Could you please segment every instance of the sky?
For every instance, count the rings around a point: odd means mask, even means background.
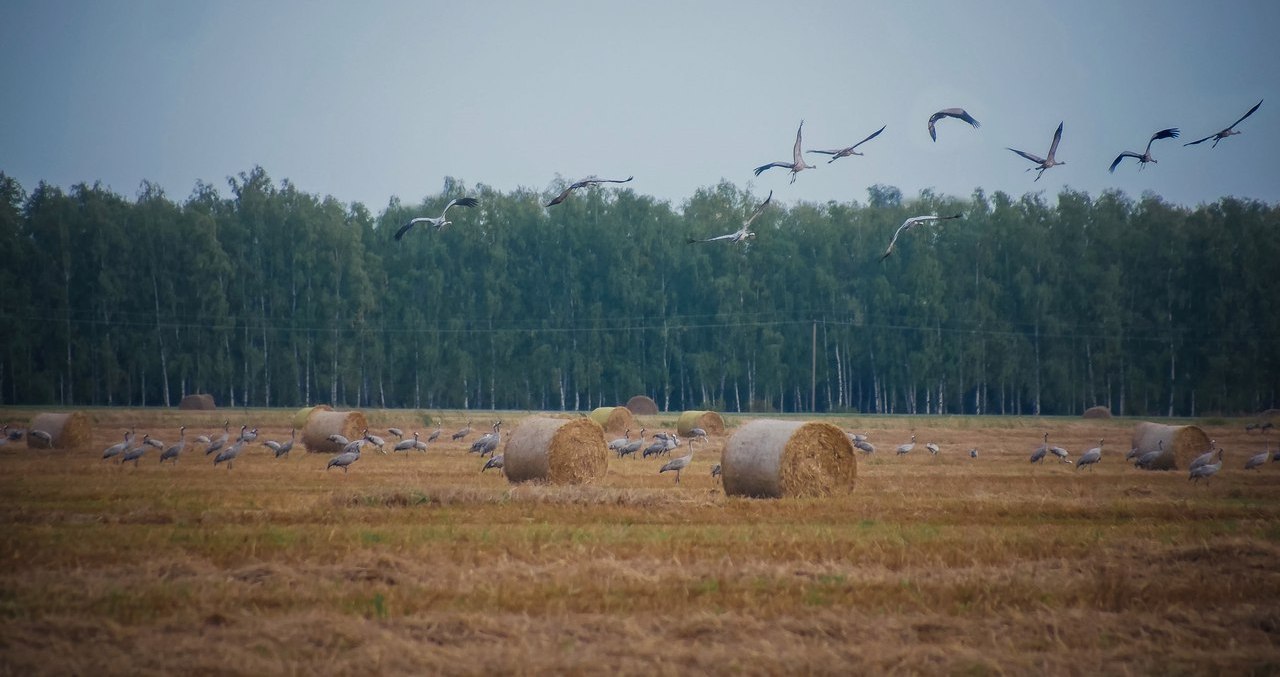
[[[1008,193],[1121,190],[1135,198],[1150,190],[1171,202],[1192,206],[1230,196],[1280,202],[1280,72],[1280,2],[1111,0],[988,2],[883,1],[524,1],[62,0],[0,0],[0,64],[5,64],[0,109],[0,168],[30,191],[41,181],[63,187],[97,181],[131,199],[147,179],[181,202],[201,180],[228,195],[227,178],[261,165],[273,180],[381,211],[393,196],[411,205],[441,192],[446,177],[503,190],[551,190],[558,179],[636,177],[629,187],[675,205],[723,179],[786,204],[866,201],[868,185],[892,184],[910,198],[925,189],[966,198],[977,188]],[[752,176],[753,167],[789,157],[802,118],[805,148],[843,148],[887,124],[884,134],[859,148],[867,155],[827,162],[816,153],[793,185],[783,168]],[[1140,170],[1128,160],[1111,175],[1106,167],[1123,149],[1141,152],[1155,130],[1179,126],[1184,136],[1152,145],[1157,163]],[[1045,156],[1057,123],[1065,123],[1059,161],[1040,181],[1007,146]],[[952,119],[939,122],[936,144],[926,134],[931,112],[961,106],[982,123],[978,130]],[[1217,147],[1181,145],[1227,127],[1261,98],[1263,106]]]

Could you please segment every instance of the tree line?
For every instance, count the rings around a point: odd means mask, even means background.
[[[14,404],[173,406],[184,393],[208,392],[222,405],[581,410],[647,394],[665,409],[1068,415],[1098,404],[1124,415],[1241,414],[1275,406],[1280,375],[1280,315],[1273,311],[1280,249],[1280,210],[1266,203],[1229,197],[1189,209],[1155,197],[1063,190],[1052,204],[1039,194],[904,195],[892,186],[870,187],[866,201],[772,205],[752,226],[758,234],[749,246],[685,241],[735,231],[760,199],[728,182],[700,189],[677,206],[627,189],[585,189],[550,210],[541,206],[548,194],[522,189],[506,193],[447,179],[441,193],[409,206],[393,198],[381,212],[300,191],[257,167],[228,179],[227,195],[203,181],[181,202],[146,181],[132,200],[94,183],[63,189],[42,183],[30,192],[0,172],[0,321],[0,402]],[[398,243],[390,236],[410,216],[437,214],[449,199],[466,195],[480,198],[478,208],[450,210],[452,224],[439,232],[416,228]],[[908,215],[958,212],[966,218],[906,232],[889,258],[878,260],[895,229]]]

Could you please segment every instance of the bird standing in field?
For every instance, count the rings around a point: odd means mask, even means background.
[[[1092,466],[1100,461],[1104,439],[1100,439],[1097,447],[1089,449],[1081,456],[1076,465],[1077,470],[1089,465],[1092,472]]]
[[[1269,450],[1267,450],[1250,457],[1245,464],[1244,469],[1257,469],[1267,462],[1271,454]]]
[[[404,439],[400,441],[393,447],[393,451],[397,452],[406,451],[406,452],[417,448],[416,445],[420,443],[420,433],[414,432],[412,439]],[[424,449],[425,451],[425,443],[423,443]]]
[[[420,217],[412,218],[398,229],[394,235],[394,239],[398,241],[415,225],[419,223],[424,223],[432,227],[437,231],[441,230],[453,222],[446,220],[447,210],[456,205],[462,207],[474,207],[478,205],[478,200],[470,197],[464,197],[451,200],[445,207],[439,217]]]
[[[1206,464],[1190,471],[1189,476],[1189,481],[1195,481],[1197,484],[1202,478],[1208,483],[1209,479],[1217,473],[1221,468],[1223,464],[1223,450],[1218,448],[1217,453],[1218,462],[1211,464]]]
[[[466,426],[452,434],[451,438],[454,442],[464,438],[472,432],[472,421],[469,419]]]
[[[1135,468],[1140,468],[1146,470],[1152,470],[1155,463],[1163,454],[1163,440],[1158,440],[1157,449],[1143,453],[1139,456],[1135,462]]]
[[[384,454],[386,453],[385,448],[386,442],[382,437],[369,433],[366,428],[362,433],[365,440],[378,449],[378,451]]]
[[[124,441],[111,446],[105,449],[102,455],[103,460],[109,459],[124,453],[128,448],[134,436],[133,431],[125,431],[124,436]]]
[[[616,453],[630,441],[629,434],[631,429],[627,428],[624,433],[624,437],[612,440],[607,446],[609,450],[613,451]]]
[[[962,108],[948,108],[939,111],[930,116],[928,123],[928,130],[932,140],[936,142],[935,122],[947,117],[958,119],[968,123],[975,128],[980,128],[981,124]]]
[[[1049,452],[1059,458],[1061,462],[1068,464],[1072,463],[1069,457],[1069,452],[1064,448],[1055,445],[1049,447]]]
[[[1055,156],[1063,131],[1063,124],[1061,121],[1054,135],[1047,157],[1043,158],[1030,153],[1011,148],[1007,149],[1037,164],[1032,167],[1026,171],[1038,170],[1035,182],[1040,179],[1044,171],[1058,165],[1064,165],[1066,161],[1057,161]]]
[[[838,159],[852,155],[863,156],[863,153],[855,151],[857,147],[877,137],[888,126],[886,125],[852,146],[840,149],[826,150],[809,150],[804,152],[824,154],[833,156],[827,161],[830,163]]]
[[[906,219],[898,228],[895,232],[886,250],[880,258],[881,262],[888,257],[892,252],[895,244],[900,235],[923,223],[930,223],[953,219],[963,218],[963,214],[959,213],[949,216],[943,216],[931,215],[917,216]]]
[[[504,455],[494,455],[488,459],[488,460],[482,468],[482,472],[483,472],[491,468],[500,469],[504,469]]]
[[[688,466],[692,459],[693,449],[692,444],[687,455],[673,459],[663,465],[659,471],[660,474],[669,471],[676,471],[676,476],[675,483],[679,485],[681,471]]]
[[[161,464],[167,460],[171,460],[175,466],[180,455],[185,448],[185,432],[186,426],[180,426],[180,436],[178,442],[164,450],[161,454],[160,459]]]
[[[911,437],[910,442],[897,447],[896,451],[896,455],[904,455],[910,452],[915,447],[916,437],[913,433]]]
[[[1121,152],[1112,163],[1109,168],[1109,172],[1114,172],[1116,168],[1124,158],[1129,157],[1137,159],[1139,163],[1139,170],[1143,169],[1147,163],[1156,163],[1157,161],[1152,157],[1150,152],[1151,144],[1156,140],[1171,138],[1178,138],[1180,131],[1176,128],[1167,128],[1159,131],[1152,135],[1143,153],[1139,154],[1134,152],[1128,151]]]
[[[294,445],[296,440],[296,428],[292,428],[290,439],[284,442],[280,442],[268,440],[264,444],[274,452],[275,458],[281,458],[287,456],[290,452]]]
[[[247,442],[243,440],[239,440],[229,447],[218,453],[214,460],[214,466],[226,461],[229,471],[232,469],[234,461],[238,458],[244,447]]]
[[[558,195],[545,205],[547,208],[564,202],[574,190],[593,185],[604,183],[625,183],[633,180],[633,175],[621,180],[605,179],[601,179],[594,176],[591,176],[575,182],[567,187]]]
[[[326,467],[327,470],[333,467],[341,467],[346,473],[349,466],[360,458],[362,446],[368,443],[363,439],[357,439],[349,444],[341,453],[330,460]]]
[[[763,212],[766,206],[770,203],[772,196],[771,190],[766,200],[759,204],[750,216],[743,223],[739,230],[734,232],[705,239],[688,238],[687,242],[691,244],[694,243],[709,242],[725,240],[736,243],[745,241],[755,236],[754,232],[749,229],[751,225]]]
[[[873,454],[876,450],[875,446],[867,440],[865,439],[854,442],[854,446],[865,454]]]
[[[1261,100],[1240,118],[1227,128],[1198,140],[1184,144],[1184,147],[1201,143],[1210,139],[1214,140],[1212,147],[1216,148],[1218,142],[1230,136],[1243,133],[1233,128],[1258,110],[1263,100]]]
[[[229,440],[229,420],[224,421],[224,431],[222,435],[210,441],[205,451],[206,455],[216,452],[223,448]]]
[[[140,460],[149,446],[148,441],[150,436],[145,433],[142,442],[137,446],[125,451],[121,458],[121,465],[131,461],[135,463],[136,468],[139,464]]]
[[[428,436],[427,441],[428,443],[437,441],[442,433],[442,427],[439,426]]]
[[[930,454],[936,456],[940,451],[940,447],[936,443],[930,442],[925,445]]]
[[[969,456],[972,460],[978,458],[978,450],[975,446],[975,448],[971,448],[969,451]]]
[[[629,455],[634,458],[636,453],[644,446],[644,439],[646,435],[646,428],[641,428],[639,437],[635,440],[629,442],[618,450],[618,454],[619,458]]]
[[[28,432],[29,438],[34,438],[39,440],[47,446],[52,444],[52,438],[51,434],[43,430],[35,429]]]
[[[1042,462],[1049,450],[1048,439],[1049,433],[1045,432],[1043,438],[1043,443],[1033,451],[1030,457],[1030,463],[1037,463]]]
[[[1192,460],[1189,466],[1189,470],[1193,470],[1208,463],[1213,460],[1216,449],[1216,439],[1211,439],[1207,450]]]
[[[793,161],[789,163],[785,162],[772,162],[758,167],[754,169],[754,173],[757,177],[763,172],[771,168],[780,167],[789,169],[791,173],[790,183],[794,183],[797,174],[805,169],[817,168],[806,164],[803,159],[802,146],[802,130],[804,121],[802,120],[797,131],[795,143],[793,149]]]

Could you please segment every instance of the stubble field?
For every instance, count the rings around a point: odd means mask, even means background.
[[[278,461],[260,444],[245,452],[230,471],[190,448],[175,467],[150,450],[137,467],[101,461],[101,452],[131,426],[172,443],[182,423],[194,434],[220,432],[223,420],[260,427],[263,439],[286,439],[294,410],[179,411],[96,409],[93,448],[42,452],[11,444],[0,448],[0,672],[8,674],[158,674],[581,673],[1276,674],[1280,663],[1280,462],[1245,472],[1243,462],[1265,444],[1240,421],[1199,422],[1227,451],[1223,470],[1207,486],[1188,483],[1186,472],[1142,472],[1122,462],[1134,421],[973,417],[825,417],[848,430],[869,432],[879,452],[859,458],[859,481],[852,495],[828,499],[727,499],[709,472],[729,436],[714,436],[676,485],[655,459],[612,459],[606,479],[588,487],[512,486],[467,450],[469,441],[435,443],[426,454],[366,454],[346,473],[324,469],[330,456],[295,452]],[[450,433],[472,417],[480,429],[499,416],[509,431],[525,413],[364,411],[376,433],[391,425],[427,433],[426,416]],[[1105,437],[1104,460],[1093,470],[1026,460],[1045,432],[1075,456]],[[674,430],[675,414],[639,418],[652,430]],[[921,444],[903,458],[891,452],[915,431]],[[0,408],[0,420],[22,423],[34,412]],[[943,447],[935,458],[922,449],[928,440]],[[731,431],[750,417],[726,417]]]

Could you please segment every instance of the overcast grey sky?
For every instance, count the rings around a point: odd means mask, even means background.
[[[3,0],[0,5],[0,61],[6,68],[0,119],[0,168],[31,190],[41,179],[63,187],[98,180],[131,199],[146,178],[180,201],[202,179],[227,194],[225,178],[261,164],[273,179],[380,211],[394,195],[411,204],[440,191],[445,175],[503,190],[548,188],[556,176],[637,177],[630,187],[676,204],[722,178],[789,203],[864,200],[868,184],[891,184],[911,196],[926,188],[965,197],[978,187],[1009,192],[1121,189],[1135,197],[1148,190],[1190,206],[1230,195],[1280,202],[1280,40],[1280,2],[1131,2],[1127,1],[913,2],[611,2],[402,2]],[[790,157],[796,126],[804,118],[806,148],[836,148],[854,143],[886,123],[885,133],[861,148],[867,156],[842,159],[800,174],[794,186],[781,168],[753,178],[752,167]],[[1066,123],[1057,166],[1038,183],[1006,145],[1044,156],[1058,121]],[[1154,144],[1155,164],[1140,172],[1130,160],[1109,175],[1106,168],[1120,150],[1141,151],[1153,131],[1180,126],[1184,138]],[[935,109],[964,106],[983,124],[978,131],[951,119],[939,123],[938,143],[929,141],[925,121]],[[1263,107],[1217,148],[1181,144],[1221,130],[1265,97]]]

